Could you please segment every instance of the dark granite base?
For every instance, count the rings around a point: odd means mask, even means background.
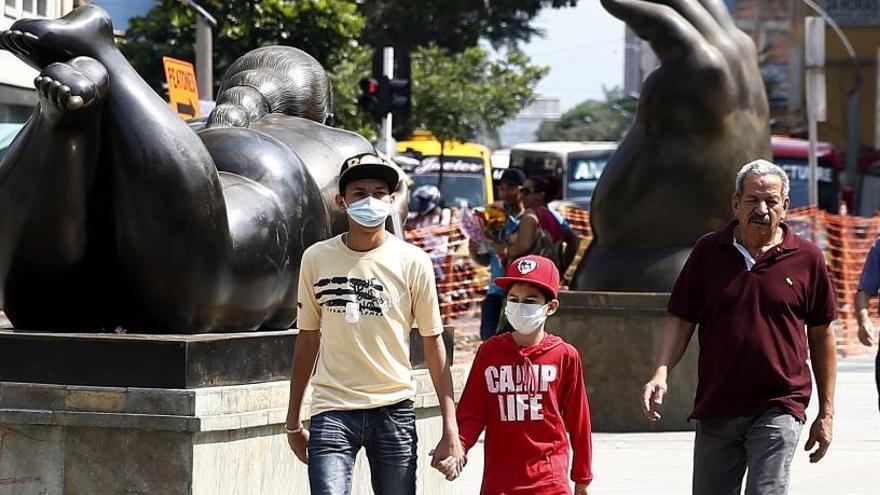
[[[33,332],[5,329],[0,331],[0,381],[73,385],[161,388],[192,388],[265,382],[288,379],[297,332],[293,330],[223,334],[177,335],[118,334],[110,333],[63,333]],[[411,359],[414,368],[425,368],[421,339],[416,330],[411,335]],[[452,329],[447,329],[444,335],[448,360],[452,359]]]

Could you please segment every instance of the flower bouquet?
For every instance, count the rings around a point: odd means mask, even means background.
[[[483,207],[479,207],[472,210],[466,206],[462,215],[461,224],[462,230],[467,237],[477,245],[478,249],[478,253],[486,253],[492,246],[495,242],[500,242],[507,219],[506,211],[499,205],[494,204]]]

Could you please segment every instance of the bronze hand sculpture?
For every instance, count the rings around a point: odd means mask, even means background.
[[[188,126],[139,76],[114,44],[110,19],[101,8],[84,4],[61,19],[20,20],[0,36],[0,45],[40,71],[36,84],[40,100],[33,114],[0,163],[0,302],[16,329],[97,330],[121,327],[131,331],[195,333],[289,328],[296,318],[296,284],[303,249],[340,231],[346,224],[342,213],[333,207],[338,173],[344,158],[374,149],[362,136],[324,125],[332,112],[330,85],[321,66],[305,53],[290,47],[264,47],[225,77],[215,116]],[[397,192],[400,214],[395,226],[405,217],[405,184]]]
[[[767,98],[758,68],[756,51],[753,41],[735,26],[722,0],[602,0],[605,9],[627,23],[638,35],[649,42],[663,64],[643,84],[635,123],[605,169],[595,191],[591,207],[591,223],[595,237],[577,271],[572,288],[579,290],[641,291],[670,291],[693,244],[703,235],[723,225],[730,217],[730,198],[736,172],[743,164],[757,158],[771,158]]]

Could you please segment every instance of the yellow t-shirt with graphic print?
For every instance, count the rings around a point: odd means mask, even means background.
[[[346,246],[341,235],[315,244],[307,249],[302,258],[298,290],[298,311],[297,328],[301,331],[321,331],[321,345],[315,372],[311,381],[313,388],[311,416],[330,410],[351,410],[381,407],[412,398],[415,392],[409,353],[411,329],[417,326],[422,336],[436,336],[443,332],[431,260],[421,249],[389,234],[381,246],[366,252],[353,251]]]

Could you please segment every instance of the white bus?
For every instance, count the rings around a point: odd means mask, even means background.
[[[511,148],[509,166],[522,169],[527,177],[539,175],[549,177],[560,188],[553,197],[547,199],[569,201],[584,209],[589,210],[593,192],[600,176],[606,164],[617,148],[618,142],[590,142],[558,141],[556,142],[535,142],[518,144]]]

